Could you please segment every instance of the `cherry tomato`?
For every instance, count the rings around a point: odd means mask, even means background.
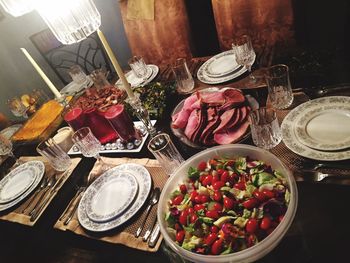
[[[208,217],[214,219],[218,219],[219,217],[218,211],[214,210],[210,210],[212,211],[208,211],[205,213],[206,217]]]
[[[245,190],[246,188],[245,183],[243,182],[239,182],[234,184],[234,188],[236,188],[240,190]]]
[[[260,228],[264,230],[268,230],[271,226],[271,219],[269,217],[265,216],[266,217],[263,217],[260,223]]]
[[[193,214],[194,212],[194,208],[191,207],[187,208],[188,215],[189,214]]]
[[[223,200],[224,206],[225,208],[229,210],[233,209],[233,208],[235,204],[235,200],[232,200],[234,199],[228,197],[224,197],[224,202]]]
[[[199,203],[201,203],[201,195],[197,194],[194,199],[194,202],[198,204]]]
[[[255,235],[252,234],[248,236],[247,241],[247,246],[250,247],[254,245],[256,240],[256,239]]]
[[[225,183],[221,181],[216,181],[218,182],[213,183],[213,186],[214,190],[218,190],[225,185]]]
[[[220,176],[221,175],[226,171],[223,169],[218,169],[217,172]]]
[[[274,198],[275,197],[275,193],[272,191],[266,189],[261,192],[266,196],[267,196],[268,199]]]
[[[216,160],[212,159],[210,160],[209,161],[209,165],[214,166],[215,167],[218,163]]]
[[[200,171],[204,171],[207,167],[207,163],[203,161],[199,163],[197,167],[198,170]]]
[[[185,197],[181,194],[173,198],[172,203],[172,205],[180,205],[184,198]]]
[[[213,195],[213,200],[217,201],[217,202],[222,200],[222,195],[220,191],[215,191]]]
[[[184,211],[182,211],[179,217],[179,221],[182,225],[186,226],[187,225],[187,221],[188,213],[185,209]]]
[[[211,233],[205,238],[204,243],[209,246],[212,245],[217,238],[217,234],[215,233]]]
[[[201,203],[205,203],[209,201],[209,196],[202,194],[198,195],[200,196]]]
[[[222,211],[223,207],[222,204],[221,204],[217,202],[215,202],[213,206],[213,209],[211,210],[219,211],[217,212]]]
[[[219,228],[216,226],[214,225],[210,227],[210,232],[213,233],[218,233],[219,232]]]
[[[182,243],[183,240],[185,236],[185,231],[183,230],[181,230],[177,232],[176,235],[176,241],[180,243]]]
[[[247,200],[242,203],[243,206],[247,209],[251,209],[257,206],[258,204],[258,203],[257,199],[253,198],[251,198]]]
[[[221,253],[222,252],[223,244],[223,239],[219,239],[215,241],[214,242],[211,248],[211,253],[215,255],[217,255]]]
[[[212,180],[212,182],[213,186],[216,182],[220,181],[220,178],[218,174],[214,175],[213,174]]]
[[[253,193],[253,195],[258,201],[263,202],[267,199],[267,197],[264,193],[259,191],[260,190],[255,190]]]
[[[236,162],[232,160],[228,160],[230,161],[227,161],[226,166],[231,166],[231,168],[234,164]]]
[[[194,209],[195,211],[204,210],[205,208],[206,207],[202,204],[196,204],[195,206],[194,204]]]
[[[200,175],[199,180],[201,183],[202,183],[205,178],[207,175],[208,174],[202,174],[204,175]]]
[[[175,230],[178,231],[182,230],[182,228],[180,224],[179,223],[175,223]]]
[[[202,182],[203,186],[207,186],[212,184],[212,182],[213,176],[211,175],[207,175],[203,180]]]
[[[185,184],[181,184],[183,185],[179,185],[181,186],[179,187],[182,194],[186,194],[187,192],[187,188]]]
[[[228,182],[229,176],[229,175],[228,171],[224,171],[221,175],[221,176],[220,180],[225,183]]]
[[[193,203],[195,201],[195,197],[198,196],[198,192],[195,190],[191,192],[190,197],[190,199]]]
[[[247,222],[245,227],[247,232],[251,234],[255,233],[258,228],[258,221],[254,218],[250,218]]]
[[[190,215],[190,221],[192,224],[196,222],[198,220],[198,216],[197,215],[193,213],[193,214]]]

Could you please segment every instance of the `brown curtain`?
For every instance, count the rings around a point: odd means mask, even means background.
[[[254,48],[258,51],[262,49],[266,46],[283,45],[288,43],[289,46],[294,43],[293,17],[292,0],[212,0],[213,9],[220,46],[221,50],[226,50],[230,48],[234,35],[248,34],[252,37]]]
[[[131,51],[133,55],[139,55],[144,57],[147,63],[162,65],[170,63],[180,57],[191,58],[192,54],[191,49],[192,45],[190,35],[189,25],[184,0],[155,0],[155,20],[127,20],[127,1],[123,1],[119,2],[124,26]]]

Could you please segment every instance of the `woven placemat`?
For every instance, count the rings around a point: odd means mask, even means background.
[[[44,162],[45,166],[45,172],[44,176],[47,178],[51,178],[52,176],[56,176],[57,182],[59,184],[56,192],[51,195],[49,200],[40,212],[34,221],[30,220],[29,212],[31,211],[37,202],[41,195],[40,193],[36,195],[34,191],[18,205],[15,206],[15,208],[9,208],[8,210],[0,212],[0,220],[4,220],[14,222],[25,225],[29,226],[33,226],[38,220],[55,197],[64,184],[68,179],[71,175],[73,171],[78,164],[82,158],[75,158],[71,159],[72,163],[66,173],[60,172],[56,172],[48,163],[43,157],[39,156],[33,157],[21,157],[20,160],[24,162],[36,160]],[[48,191],[44,198],[46,198]],[[60,179],[63,174],[62,180]],[[38,190],[39,184],[36,190]],[[34,196],[35,200],[32,200]],[[25,212],[23,213],[24,208]]]
[[[155,247],[153,248],[148,247],[147,242],[143,242],[142,238],[147,229],[150,228],[152,223],[156,218],[157,205],[153,206],[149,216],[148,217],[140,237],[136,238],[134,235],[144,218],[147,200],[139,212],[135,215],[126,223],[115,229],[101,233],[96,233],[86,230],[79,224],[76,212],[73,218],[67,226],[63,225],[64,220],[58,221],[55,224],[54,228],[64,231],[70,231],[76,234],[103,241],[116,244],[120,244],[137,249],[150,252],[155,252],[159,249],[162,239],[162,235],[159,239]],[[135,163],[143,165],[148,170],[151,175],[153,183],[153,188],[158,186],[161,190],[169,177],[164,172],[157,160],[142,158],[144,159],[120,158],[108,158],[102,157],[103,161],[114,166],[125,163]],[[95,173],[99,168],[97,163],[90,173]],[[69,211],[75,206],[71,204],[67,212],[69,215]]]
[[[303,177],[299,175],[299,171],[303,168],[303,164],[307,162],[318,162],[313,160],[303,157],[291,151],[282,141],[282,142],[269,151],[282,160],[291,170],[295,172],[294,174],[296,181],[303,181]],[[302,92],[292,94],[294,95],[294,99],[293,103],[288,109],[284,110],[278,110],[277,115],[280,125],[283,120],[292,109],[301,104],[310,100],[306,94]],[[335,180],[327,179],[327,182],[330,183],[350,185],[350,179]],[[328,172],[339,173],[349,173],[350,171],[338,169],[327,169],[323,168],[318,170],[326,173]]]

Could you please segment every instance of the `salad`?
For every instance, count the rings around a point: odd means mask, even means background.
[[[169,207],[165,217],[169,234],[178,245],[187,250],[204,255],[216,255],[234,253],[254,245],[268,236],[278,225],[282,220],[287,210],[290,198],[290,194],[285,177],[279,172],[272,169],[270,165],[258,160],[253,160],[248,157],[238,157],[236,158],[216,158],[200,162],[197,167],[189,167],[187,181],[177,187],[172,193],[168,203]]]

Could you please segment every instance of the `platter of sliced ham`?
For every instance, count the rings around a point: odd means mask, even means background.
[[[243,95],[241,90],[233,88],[208,88],[196,92],[179,103],[175,108],[172,114],[172,119],[171,128],[173,132],[181,141],[189,146],[196,148],[204,148],[216,145],[237,143],[243,141],[250,135],[248,115],[252,107],[250,99]]]

